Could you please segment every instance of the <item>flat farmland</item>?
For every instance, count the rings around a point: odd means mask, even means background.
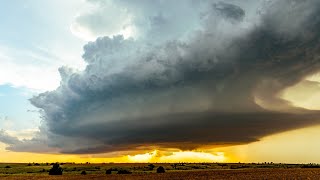
[[[127,175],[123,174],[119,175],[118,174],[106,175],[64,175],[60,176],[38,175],[15,175],[1,176],[1,179],[8,180],[12,179],[13,180],[17,179],[44,180],[77,180],[94,179],[98,180],[103,179],[111,179],[118,180],[122,179],[129,180],[133,180],[137,179],[144,180],[163,180],[170,179],[174,180],[187,179],[187,180],[192,179],[202,180],[213,179],[263,179],[320,179],[320,169],[249,169],[241,170],[211,170],[189,171],[172,172],[160,174],[151,173],[147,174],[131,174]]]
[[[6,170],[11,169],[12,174],[1,170],[0,178],[1,180],[12,179],[48,180],[65,180],[67,179],[74,180],[97,179],[95,180],[106,179],[116,179],[114,180],[126,179],[157,180],[174,179],[172,180],[185,179],[194,179],[198,180],[217,179],[247,179],[245,180],[255,179],[320,179],[320,168],[315,168],[319,166],[303,165],[296,165],[274,164],[270,165],[244,164],[214,164],[216,163],[208,164],[183,164],[154,164],[155,168],[149,169],[151,164],[101,164],[100,166],[97,164],[85,164],[81,165],[73,164],[68,164],[60,166],[64,169],[63,175],[52,176],[40,169],[44,167],[45,170],[51,166],[45,165],[41,166],[27,166],[26,168],[28,172],[25,172],[21,164],[11,164],[12,168],[5,168]],[[117,172],[113,172],[110,174],[106,174],[105,170],[109,168],[129,169],[131,174],[117,174]],[[165,173],[156,173],[156,167],[161,166],[168,168]],[[86,171],[87,175],[81,175],[81,172]],[[17,167],[17,171],[12,170]],[[67,171],[71,169],[75,171]]]

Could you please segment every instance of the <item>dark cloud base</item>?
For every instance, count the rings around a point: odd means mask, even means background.
[[[93,125],[81,128],[81,132],[78,127],[74,132],[71,128],[69,135],[80,134],[85,138],[90,136],[93,139],[98,139],[106,144],[105,146],[84,149],[80,149],[75,151],[64,151],[64,153],[97,153],[115,151],[124,151],[131,148],[133,150],[150,144],[151,148],[157,147],[166,148],[178,148],[184,150],[191,150],[205,146],[225,146],[243,144],[257,141],[262,137],[272,134],[307,126],[315,125],[320,123],[318,112],[298,115],[294,114],[268,112],[250,113],[225,113],[203,112],[201,113],[185,113],[172,115],[168,115],[163,117],[155,117],[151,119],[123,121],[116,123],[106,125],[105,123]],[[164,119],[170,119],[170,121],[154,126],[151,122],[164,122]],[[99,135],[108,132],[109,139]]]

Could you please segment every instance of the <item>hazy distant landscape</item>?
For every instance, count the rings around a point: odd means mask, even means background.
[[[266,178],[271,179],[283,179],[289,177],[293,179],[320,179],[320,165],[316,164],[277,164],[264,162],[266,163],[152,163],[154,164],[146,163],[116,163],[94,164],[86,163],[82,164],[68,163],[61,163],[62,175],[49,175],[49,172],[53,165],[49,163],[30,163],[0,164],[0,179],[262,179]],[[165,173],[157,173],[157,169],[161,166],[165,168]]]

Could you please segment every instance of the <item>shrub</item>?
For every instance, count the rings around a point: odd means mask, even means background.
[[[86,171],[82,171],[81,174],[82,175],[86,175],[87,174]]]
[[[5,166],[5,168],[12,168],[9,166]]]
[[[117,174],[132,174],[132,172],[128,170],[122,169],[123,170],[119,170]]]
[[[157,168],[157,173],[165,173],[165,171],[164,167],[161,166]]]
[[[56,164],[53,164],[53,166],[49,171],[49,175],[62,175],[63,170],[62,169],[58,163],[54,163]]]

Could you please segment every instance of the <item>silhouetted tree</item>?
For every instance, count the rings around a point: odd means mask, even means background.
[[[112,174],[112,169],[108,169],[107,171],[106,169],[106,174]]]
[[[155,165],[151,164],[148,165],[149,169],[149,170],[153,170],[155,167]]]
[[[173,164],[171,165],[175,170],[177,168],[177,164]]]
[[[161,166],[157,168],[157,173],[165,173],[165,171],[164,167]]]
[[[87,174],[86,171],[82,171],[81,174],[82,175],[86,175]]]
[[[58,163],[53,164],[53,167],[50,169],[49,174],[50,175],[62,175],[63,170],[62,169]]]

